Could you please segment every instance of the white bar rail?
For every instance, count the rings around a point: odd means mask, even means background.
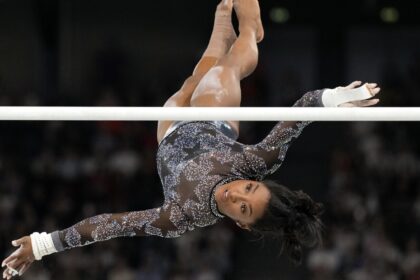
[[[403,107],[335,108],[303,107],[36,107],[24,106],[20,107],[0,106],[0,120],[27,121],[146,121],[169,120],[195,120],[199,121],[212,120],[264,121],[294,121],[298,120],[313,121],[420,121],[420,107]]]

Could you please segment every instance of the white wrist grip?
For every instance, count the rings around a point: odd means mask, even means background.
[[[47,234],[46,232],[41,233],[35,232],[30,235],[32,246],[33,253],[36,260],[41,260],[43,256],[44,256],[57,252],[52,239],[51,234]]]
[[[323,93],[322,97],[322,101],[325,107],[337,107],[342,104],[356,101],[365,100],[373,97],[366,84],[358,88],[352,89],[339,88],[333,89],[326,89]]]

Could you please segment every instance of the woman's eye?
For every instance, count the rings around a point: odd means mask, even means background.
[[[250,191],[252,187],[250,183],[249,185],[246,186],[246,190],[249,191]]]

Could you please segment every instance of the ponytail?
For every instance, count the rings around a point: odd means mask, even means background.
[[[307,194],[302,191],[293,191],[272,181],[263,181],[264,185],[269,189],[271,196],[267,207],[262,217],[252,225],[251,230],[256,233],[260,234],[264,236],[272,237],[281,241],[280,253],[285,252],[294,264],[300,264],[302,260],[302,251],[303,247],[312,247],[320,243],[322,239],[321,234],[323,226],[320,217],[323,212],[323,204],[314,202]]]

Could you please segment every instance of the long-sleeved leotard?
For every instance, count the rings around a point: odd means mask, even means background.
[[[197,227],[209,226],[216,222],[224,216],[218,211],[214,195],[218,187],[231,181],[243,179],[260,181],[278,169],[284,160],[287,150],[293,140],[300,135],[303,129],[309,122],[291,121],[278,123],[263,141],[255,145],[244,145],[226,136],[211,122],[185,122],[161,141],[157,154],[157,165],[164,192],[164,206],[154,209],[116,214],[104,214],[86,219],[69,228],[52,233],[54,245],[58,251],[74,247],[82,246],[95,242],[123,236],[134,236],[155,235],[169,238],[178,236]],[[294,106],[307,107],[322,106],[322,97],[323,89],[305,94]]]

